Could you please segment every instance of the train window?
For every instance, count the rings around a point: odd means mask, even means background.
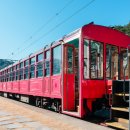
[[[2,72],[0,72],[0,80],[2,83]]]
[[[67,54],[68,54],[67,58],[68,62],[68,67],[67,65],[68,69],[68,73],[70,74],[75,72],[72,71],[74,71],[74,67],[73,69],[74,64],[73,59],[74,61],[73,52],[73,48],[72,47],[68,47],[68,48],[67,52],[68,50]]]
[[[12,81],[14,81],[15,77],[15,72],[13,70],[12,75]]]
[[[20,65],[16,65],[16,70],[18,70],[19,66]]]
[[[124,68],[126,67],[125,74],[125,78],[127,78],[128,80],[129,75],[128,71],[129,72],[128,66],[125,65],[127,65],[127,49],[123,48],[121,48],[120,53],[120,78],[123,79],[124,79]]]
[[[111,79],[111,46],[110,45],[106,45],[106,77],[107,79]]]
[[[117,79],[118,77],[118,48],[116,46],[108,45],[107,43],[106,48],[106,78],[111,79]]]
[[[42,77],[43,75],[43,53],[39,54],[37,56],[37,62],[36,73],[36,77]]]
[[[28,67],[25,67],[24,72],[24,79],[28,79],[29,78],[28,74],[29,70]]]
[[[19,80],[22,80],[23,78],[23,62],[21,62],[19,68],[20,66],[19,73]]]
[[[5,74],[3,72],[3,83],[5,80]]]
[[[10,72],[10,81],[13,81],[13,72]]]
[[[8,74],[6,74],[6,82],[8,82]]]
[[[23,69],[22,67],[19,71],[19,80],[22,80],[23,78]]]
[[[20,68],[23,68],[23,62],[20,63]]]
[[[30,78],[34,78],[35,76],[35,65],[31,65],[30,70]]]
[[[1,71],[1,81],[2,83],[2,78],[3,74]]]
[[[34,57],[30,59],[30,65],[31,63],[30,70],[30,78],[34,78],[35,76],[35,57]]]
[[[43,61],[43,53],[39,54],[37,57],[37,61],[40,62],[38,61]]]
[[[35,64],[35,57],[34,57],[30,59],[30,64],[32,64],[30,65]]]
[[[39,62],[37,65],[37,77],[42,77],[43,75],[43,62]]]
[[[87,79],[89,78],[89,41],[85,39],[84,40],[84,78]]]
[[[54,48],[53,49],[53,74],[57,74],[61,73],[61,45],[58,46]]]
[[[45,76],[49,76],[50,74],[50,51],[49,50],[45,52]]]
[[[29,60],[26,60],[25,62],[25,66],[28,66],[29,64]]]
[[[2,71],[2,83],[3,81],[4,75]]]
[[[18,69],[15,73],[16,78],[14,79],[19,80],[19,72]]]
[[[26,60],[24,63],[25,68],[24,69],[24,79],[28,79],[29,77],[29,67],[28,69],[29,64],[29,60]]]
[[[102,79],[103,77],[103,44],[95,41],[91,41],[90,48],[90,52],[91,58],[90,63],[91,69],[90,68],[91,72],[90,75],[91,73],[91,78],[94,79]]]

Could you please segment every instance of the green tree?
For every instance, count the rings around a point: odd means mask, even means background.
[[[130,36],[130,21],[128,24],[123,26],[119,25],[114,26],[114,28]]]

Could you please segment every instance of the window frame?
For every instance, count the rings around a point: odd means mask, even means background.
[[[50,48],[44,51],[44,77],[50,77],[51,75],[51,49]],[[49,62],[49,74],[47,76],[46,73],[47,69],[46,68],[46,62]],[[49,58],[46,59],[47,55],[46,55],[49,50]]]
[[[36,56],[33,56],[29,58],[29,79],[32,79],[36,77]],[[32,72],[31,70],[33,66],[34,68],[34,70]],[[33,59],[34,59],[34,62],[30,61]],[[34,73],[33,76],[32,78],[32,73]]]
[[[85,78],[84,74],[84,62],[83,64],[83,79],[86,80],[90,79],[90,44],[91,40],[86,38],[83,39],[83,63],[84,61],[84,59],[87,59],[87,58],[84,58],[84,52],[85,54],[84,49],[84,41],[87,40],[89,45],[88,44],[89,53],[88,51],[89,56],[88,57],[88,61],[89,61],[88,65],[89,63],[88,69],[89,73],[88,71],[88,78]]]
[[[109,46],[117,48],[118,54],[117,52],[118,56],[118,61],[117,65],[118,69],[117,67],[118,71],[118,76],[117,76],[119,80],[120,72],[119,70],[120,66],[119,60],[120,58],[120,49],[118,49],[123,47],[118,46],[108,43],[106,43],[105,46],[105,51],[106,53],[106,48],[108,44]],[[105,78],[109,80],[113,80],[114,78],[113,79],[111,72],[112,74],[112,68],[110,71],[110,78],[107,78],[106,75],[106,59],[108,58],[105,58],[105,71],[104,69],[105,73]],[[111,63],[112,64],[112,60]],[[106,55],[106,54],[105,53],[105,55]],[[111,66],[112,66],[113,65],[111,65]]]
[[[20,80],[24,80],[24,62],[23,61],[19,63],[18,78]],[[21,74],[22,71],[22,76]],[[16,70],[16,72],[17,72],[17,71]],[[21,79],[21,77],[22,77],[22,78]]]
[[[62,62],[62,45],[60,44],[57,45],[52,48],[52,75],[60,75],[62,72],[62,64],[61,66]],[[54,70],[53,66],[54,68],[54,49],[58,47],[60,47],[60,51],[61,55],[60,60],[61,60],[60,63],[60,67],[59,65],[60,69],[60,72],[55,74],[54,73],[53,69]]]
[[[44,70],[43,72],[44,68],[44,52],[42,52],[36,55],[36,69],[35,67],[36,71],[36,78],[43,78],[44,76]],[[39,61],[38,56],[42,54],[43,55],[42,58],[42,60],[40,60]],[[39,64],[42,64],[42,69],[39,69],[37,68]],[[39,76],[38,73],[40,71],[42,71],[42,76]]]
[[[26,59],[24,62],[24,80],[28,80],[30,77],[29,76],[29,59]],[[28,71],[26,74],[25,72],[27,71],[25,71],[27,67]],[[27,73],[27,77],[26,79],[26,75]],[[27,62],[28,64],[26,64]]]
[[[99,41],[90,39],[89,41],[89,70],[90,68],[89,75],[89,79],[94,80],[103,80],[104,78],[104,43]],[[103,58],[103,64],[102,62],[103,66],[102,64],[103,68],[102,67],[103,70],[103,74],[102,78],[92,78],[91,75],[91,58],[92,60],[91,56],[92,58],[91,53],[91,45],[90,44],[93,42],[100,43],[101,44],[103,48],[102,47],[103,52],[102,50]]]

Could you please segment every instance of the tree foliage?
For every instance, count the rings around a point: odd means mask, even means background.
[[[9,66],[9,65],[14,63],[14,61],[5,59],[0,59],[0,69],[2,69],[8,66]]]
[[[130,21],[128,24],[123,26],[119,25],[118,26],[114,26],[114,28],[130,36]]]

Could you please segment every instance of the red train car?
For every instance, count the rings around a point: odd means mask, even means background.
[[[126,52],[126,48],[130,42],[130,37],[112,28],[93,24],[94,23],[90,23],[71,33],[65,36],[61,39],[55,42],[51,43],[51,45],[45,47],[36,53],[32,54],[25,58],[1,70],[0,71],[0,91],[4,96],[9,97],[15,98],[22,101],[27,102],[35,102],[37,106],[40,106],[46,108],[53,109],[56,111],[61,111],[62,113],[82,118],[90,113],[102,108],[102,106],[109,106],[109,98],[111,94],[112,79],[121,79],[123,72],[123,56]]]

